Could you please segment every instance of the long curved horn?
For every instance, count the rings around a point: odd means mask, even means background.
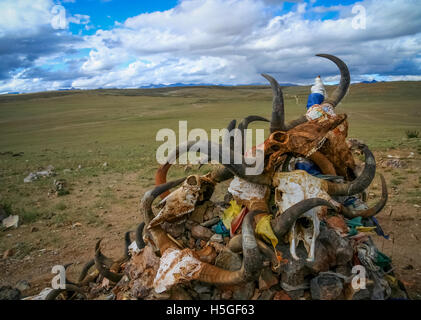
[[[242,140],[242,153],[244,156],[246,149],[245,151],[246,145],[246,138],[245,133],[248,128],[248,125],[253,122],[258,121],[270,122],[269,121],[269,120],[263,117],[255,115],[250,115],[252,116],[248,116],[242,120],[238,126],[239,131],[240,129]]]
[[[365,144],[361,146],[363,152],[365,156],[365,164],[363,172],[355,179],[353,181],[345,183],[334,183],[326,180],[328,187],[328,191],[329,195],[334,196],[348,196],[360,193],[364,191],[371,183],[375,176],[376,170],[376,162],[373,154]]]
[[[266,74],[260,74],[269,81],[272,89],[273,96],[272,113],[270,125],[270,133],[277,131],[285,131],[285,119],[284,102],[282,90],[278,82],[272,77]]]
[[[267,185],[271,185],[271,177],[262,174],[256,175],[250,175],[246,173],[248,167],[244,158],[241,154],[237,154],[234,150],[225,149],[222,145],[214,143],[210,141],[202,140],[198,141],[188,141],[181,144],[172,152],[168,156],[167,163],[172,163],[179,155],[180,150],[184,150],[184,152],[188,152],[194,146],[196,150],[202,152],[208,156],[212,160],[218,161],[220,163],[229,170],[231,171],[231,173],[247,181],[258,184]],[[227,164],[223,163],[225,154],[229,154],[229,158],[231,162]],[[234,164],[234,159],[241,159],[241,164]]]
[[[94,260],[95,260],[95,265],[100,274],[104,276],[106,278],[114,282],[118,282],[122,278],[124,274],[122,273],[116,273],[108,269],[105,262],[103,262],[102,257],[104,257],[101,252],[100,248],[100,244],[102,240],[103,239],[99,239],[96,245],[96,248]]]
[[[78,283],[81,283],[85,278],[90,268],[95,265],[95,261],[93,258],[86,263],[82,269],[81,273],[78,279]]]
[[[388,198],[388,194],[386,182],[384,177],[380,172],[379,174],[381,179],[382,187],[382,194],[381,198],[377,204],[371,208],[364,210],[352,210],[344,206],[342,206],[342,214],[347,218],[351,219],[357,217],[361,217],[366,218],[374,216],[380,212],[384,207],[387,202]]]
[[[257,244],[261,253],[271,262],[273,271],[277,272],[280,266],[277,256],[274,250],[267,245],[266,243],[259,239],[256,239]],[[228,247],[232,252],[239,253],[242,251],[242,236],[243,235],[239,234],[232,237],[228,244]]]
[[[336,64],[340,71],[341,77],[340,82],[338,86],[335,90],[324,102],[330,104],[335,108],[346,94],[350,84],[350,74],[347,66],[342,60],[335,56],[328,54],[316,54],[316,56],[322,57],[330,60]]]
[[[256,279],[259,275],[262,268],[262,257],[255,238],[252,222],[255,215],[264,211],[250,211],[245,217],[242,226],[242,239],[243,263],[241,268],[236,271],[230,271],[222,269],[210,264],[205,263],[199,274],[197,280],[212,284],[238,284]]]
[[[66,288],[64,289],[54,289],[49,292],[45,298],[45,300],[55,300],[59,295],[60,294],[64,292],[76,292],[80,294],[86,299],[86,296],[82,289],[75,285],[70,284],[66,284]]]
[[[337,210],[331,203],[326,200],[319,198],[311,198],[309,199],[303,200],[297,203],[286,210],[277,217],[271,220],[271,226],[275,235],[279,238],[283,237],[291,228],[294,222],[302,216],[306,212],[315,207],[322,206],[327,206],[331,208]]]
[[[129,251],[129,247],[131,243],[131,240],[130,235],[132,231],[128,231],[125,233],[124,242],[124,251],[123,256],[125,260],[128,260],[130,258]]]
[[[143,222],[139,224],[136,230],[136,234],[135,239],[136,244],[139,250],[144,248],[146,245],[143,239],[143,231],[145,226],[145,222]]]

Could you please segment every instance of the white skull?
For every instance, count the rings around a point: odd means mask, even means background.
[[[155,227],[165,221],[170,222],[174,221],[191,212],[195,209],[195,205],[200,195],[201,187],[201,180],[199,176],[195,175],[192,175],[187,178],[179,188],[172,192],[160,202],[159,206],[163,206],[157,215],[150,223],[149,228]]]
[[[330,196],[327,192],[327,185],[324,180],[315,177],[302,170],[296,170],[291,172],[276,172],[273,178],[273,184],[276,188],[275,193],[275,201],[281,214],[289,208],[303,200],[313,198],[321,198],[326,200],[337,206],[338,205]],[[315,243],[319,233],[320,222],[318,216],[321,208],[313,208],[305,213],[301,218],[294,222],[289,235],[290,247],[290,252],[294,259],[299,259],[296,254],[296,248],[302,240],[308,254],[307,261],[314,261],[315,251]]]

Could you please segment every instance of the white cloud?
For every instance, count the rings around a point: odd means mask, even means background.
[[[360,3],[366,8],[367,20],[365,31],[352,29],[352,6],[319,7],[314,4],[297,3],[292,11],[280,16],[274,16],[274,8],[284,1],[264,0],[184,0],[171,10],[141,14],[130,18],[109,30],[98,30],[93,36],[84,36],[84,42],[73,45],[74,48],[91,48],[89,55],[79,63],[78,75],[72,82],[72,86],[83,88],[110,87],[136,87],[153,83],[200,83],[233,84],[266,83],[259,73],[265,72],[272,74],[281,82],[310,83],[316,74],[321,74],[329,81],[337,80],[337,69],[332,63],[313,55],[320,52],[336,54],[345,60],[350,67],[352,79],[366,79],[364,75],[377,73],[380,77],[415,79],[421,74],[420,60],[421,44],[421,12],[416,1],[393,0],[389,1],[369,0]],[[333,11],[339,11],[339,18],[332,20],[306,20],[304,13]],[[21,91],[17,85],[22,84],[15,79],[7,83],[0,84],[0,89],[9,88],[13,91]],[[80,23],[88,23],[90,17],[74,14],[71,19]],[[45,81],[46,87],[52,84]],[[37,86],[32,83],[26,87]]]

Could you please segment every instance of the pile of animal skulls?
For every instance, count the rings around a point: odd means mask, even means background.
[[[139,205],[143,222],[137,227],[135,241],[130,240],[130,232],[126,233],[124,256],[116,261],[101,254],[100,240],[95,247],[95,257],[86,264],[77,283],[70,282],[67,289],[52,290],[46,298],[134,299],[385,299],[403,292],[402,288],[384,279],[394,276],[390,265],[382,269],[373,263],[378,253],[369,235],[362,232],[351,236],[346,222],[360,216],[365,225],[373,225],[372,217],[382,210],[388,200],[385,180],[381,174],[382,194],[377,204],[371,208],[355,210],[346,206],[345,202],[353,196],[364,205],[365,191],[375,178],[376,164],[373,154],[364,144],[347,141],[348,122],[346,114],[336,114],[335,109],[348,90],[350,79],[348,68],[343,61],[332,55],[318,54],[336,63],[342,76],[339,85],[324,103],[312,107],[305,115],[288,123],[285,122],[283,96],[281,88],[275,79],[268,75],[262,74],[270,83],[273,93],[273,104],[271,121],[256,115],[247,117],[236,127],[234,119],[226,129],[240,133],[242,138],[250,122],[257,121],[270,121],[270,135],[263,143],[245,152],[243,147],[240,157],[244,162],[217,165],[206,175],[193,175],[170,182],[166,182],[166,175],[174,160],[194,145],[207,155],[208,159],[222,162],[220,156],[215,159],[214,154],[223,154],[225,146],[206,141],[190,141],[177,147],[168,157],[168,161],[157,170],[155,188],[145,193]],[[230,233],[215,233],[215,227],[231,203],[240,206],[242,212],[232,221]],[[246,159],[258,152],[264,153],[264,169],[260,175],[246,175]],[[363,265],[367,270],[367,288],[354,288],[351,284],[353,265]],[[210,201],[216,185],[231,179],[224,202]],[[305,159],[320,169],[321,174],[313,175],[303,170],[296,170],[294,164],[300,159]],[[260,221],[276,236],[274,244],[255,230]],[[365,162],[357,166],[353,156],[353,149],[357,149],[365,155]],[[228,152],[233,160],[237,151],[231,148]],[[153,202],[159,195],[163,199],[154,207]]]

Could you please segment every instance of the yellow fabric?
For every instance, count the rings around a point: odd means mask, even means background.
[[[232,221],[241,211],[241,206],[237,204],[235,200],[231,200],[230,202],[230,206],[226,209],[224,211],[222,217],[222,221],[226,229],[230,230]]]
[[[362,232],[373,232],[376,228],[376,226],[372,227],[357,226],[356,229],[357,231]]]
[[[273,232],[270,222],[271,218],[272,218],[271,215],[267,215],[263,217],[262,217],[257,224],[255,230],[258,235],[265,241],[271,243],[274,248],[275,248],[278,242],[277,238]]]

